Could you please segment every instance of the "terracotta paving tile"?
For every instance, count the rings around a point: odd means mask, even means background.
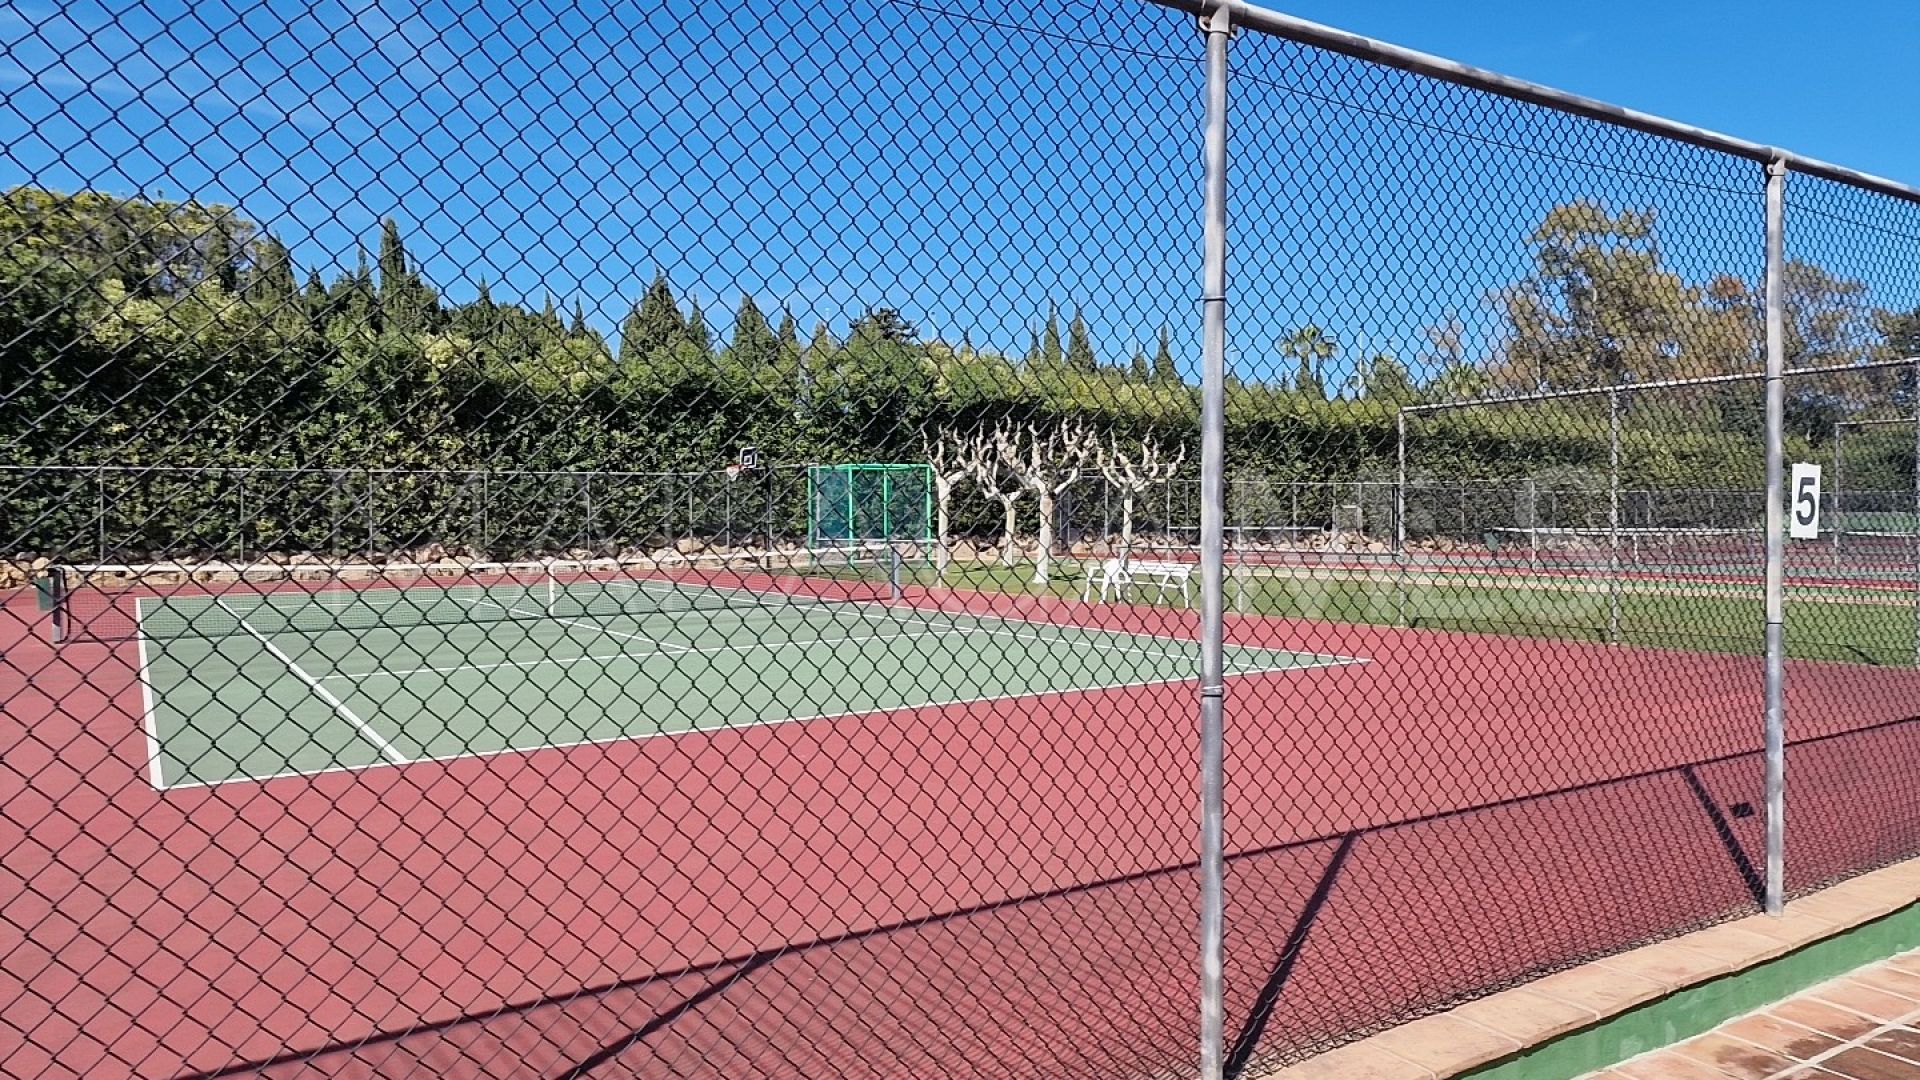
[[[1867,1049],[1855,1047],[1823,1060],[1820,1066],[1849,1080],[1920,1080],[1920,1067]]]
[[[1853,977],[1874,986],[1915,1001],[1915,1008],[1920,1010],[1920,976],[1888,967],[1871,967],[1856,973]]]
[[[1806,1061],[1841,1045],[1841,1041],[1767,1014],[1742,1018],[1722,1025],[1718,1031],[1796,1061]]]
[[[1679,1053],[1707,1065],[1711,1065],[1737,1080],[1761,1080],[1775,1073],[1789,1069],[1800,1063],[1781,1055],[1720,1033],[1716,1031],[1677,1044],[1674,1049]]]
[[[1912,1063],[1920,1064],[1920,1032],[1910,1028],[1896,1028],[1881,1033],[1863,1042],[1865,1046],[1902,1059]]]
[[[1728,1080],[1728,1074],[1709,1065],[1701,1063],[1672,1051],[1666,1051],[1615,1066],[1613,1071],[1621,1073],[1633,1080]]]
[[[1810,997],[1800,997],[1787,1000],[1769,1009],[1767,1014],[1845,1041],[1849,1041],[1875,1030],[1881,1024],[1853,1012],[1823,1003]]]
[[[1818,1000],[1854,1011],[1884,1022],[1896,1021],[1912,1012],[1915,1006],[1905,998],[1890,994],[1849,977],[1815,989],[1811,994]]]

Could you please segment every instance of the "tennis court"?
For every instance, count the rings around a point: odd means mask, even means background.
[[[579,745],[1011,698],[1177,682],[1193,676],[1193,645],[1174,638],[944,610],[917,601],[882,573],[783,574],[733,566],[697,569],[551,563],[474,569],[441,578],[383,569],[360,582],[203,582],[162,595],[129,595],[81,618],[96,632],[127,615],[139,652],[151,783],[170,788]],[[1230,676],[1352,663],[1348,657],[1234,646],[1226,654]]]

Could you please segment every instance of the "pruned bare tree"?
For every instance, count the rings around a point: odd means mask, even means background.
[[[1096,467],[1109,485],[1120,492],[1122,504],[1121,529],[1118,557],[1124,560],[1130,557],[1133,544],[1135,507],[1140,496],[1155,486],[1170,482],[1184,463],[1186,450],[1184,444],[1176,446],[1171,456],[1158,439],[1148,435],[1136,445],[1127,445],[1116,439],[1098,444],[1095,455]]]
[[[932,432],[922,431],[923,452],[931,470],[934,487],[936,516],[936,536],[935,559],[938,578],[943,584],[946,580],[951,560],[950,516],[952,495],[957,484],[974,476],[976,471],[974,455],[969,452],[969,440],[953,429],[944,426]]]
[[[993,446],[1002,463],[1037,500],[1039,517],[1036,565],[1033,583],[1040,586],[1048,583],[1056,531],[1056,511],[1058,496],[1080,478],[1096,447],[1096,431],[1082,421],[1069,420],[1044,428],[1031,422],[1022,429],[1001,426],[992,433]]]
[[[1001,556],[1003,565],[1014,566],[1017,554],[1017,503],[1027,493],[1018,478],[1008,469],[996,451],[994,437],[982,431],[963,440],[959,447],[961,459],[968,473],[982,493],[1000,504],[1003,514]]]

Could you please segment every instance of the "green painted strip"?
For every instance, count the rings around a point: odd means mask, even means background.
[[[1863,966],[1920,947],[1920,903],[1914,904],[1771,960],[1668,995],[1463,1075],[1474,1080],[1567,1080],[1707,1032],[1730,1019],[1755,1010]]]

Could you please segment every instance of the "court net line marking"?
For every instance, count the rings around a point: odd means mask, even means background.
[[[334,709],[337,714],[349,722],[362,737],[372,744],[393,764],[407,764],[410,760],[359,716],[340,698],[327,689],[320,681],[301,667],[293,658],[278,647],[265,635],[251,626],[239,614],[217,598],[216,603],[234,617],[239,628],[261,643],[269,653],[284,664],[294,676]]]
[[[740,645],[701,647],[681,647],[680,653],[667,653],[657,649],[640,652],[619,651],[609,654],[592,654],[570,657],[542,657],[524,660],[509,660],[490,663],[416,667],[404,669],[379,669],[363,673],[331,673],[320,678],[357,681],[384,676],[397,677],[418,674],[446,674],[467,671],[486,671],[507,668],[528,668],[546,665],[567,666],[593,660],[613,660],[668,655],[702,655],[807,645],[896,640],[932,636],[960,636],[980,632],[976,629],[933,629],[912,633],[763,641]]]
[[[898,634],[878,634],[805,639],[774,639],[735,645],[700,647],[667,645],[644,635],[627,634],[571,620],[542,616],[557,621],[586,627],[616,637],[626,637],[664,647],[644,652],[621,651],[611,654],[591,654],[574,657],[545,657],[480,664],[439,665],[400,669],[379,669],[363,673],[335,673],[320,677],[326,679],[361,681],[382,676],[399,677],[420,674],[451,674],[467,671],[487,671],[511,668],[524,669],[545,666],[565,667],[592,660],[613,660],[663,655],[684,656],[772,650],[795,646],[900,640],[930,637],[961,637],[979,634],[1090,648],[1101,651],[1132,654],[1163,660],[1187,660],[1187,654],[1132,647],[1059,635],[1051,635],[983,625],[940,627]],[[1138,637],[1122,631],[1062,625],[1055,629],[1093,635]],[[672,648],[678,651],[667,654],[663,648]]]
[[[456,601],[473,607],[492,606],[522,618],[551,621],[565,625],[581,627],[612,637],[645,642],[662,651],[671,650],[677,653],[689,652],[689,647],[676,645],[645,635],[619,631],[570,618],[506,606],[490,600],[471,600],[455,597]]]

